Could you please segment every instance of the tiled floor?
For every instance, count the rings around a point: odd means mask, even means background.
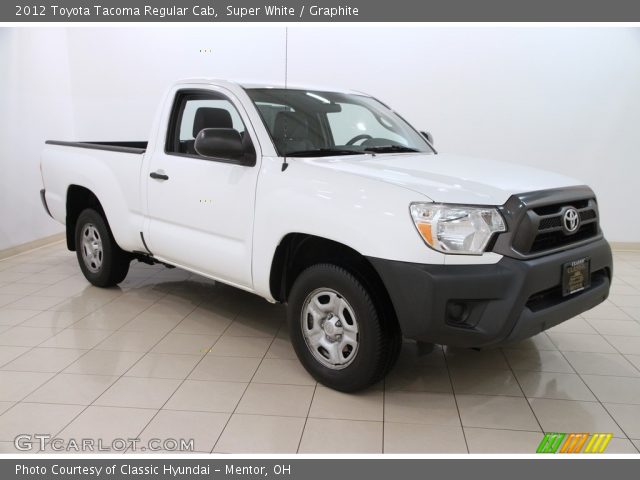
[[[90,287],[79,272],[74,255],[60,243],[0,261],[0,452],[12,452],[14,436],[24,433],[48,434],[62,439],[101,438],[106,443],[116,438],[165,439],[194,439],[196,452],[455,453],[533,452],[541,439],[541,431],[608,432],[615,434],[607,452],[636,453],[640,450],[640,252],[615,253],[615,281],[610,299],[604,304],[533,339],[499,350],[474,351],[436,348],[432,354],[417,357],[413,344],[405,343],[399,363],[384,383],[356,395],[342,394],[316,384],[296,360],[284,329],[284,310],[251,295],[181,271],[135,263],[122,287],[106,290]]]

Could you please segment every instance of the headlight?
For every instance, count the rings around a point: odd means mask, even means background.
[[[481,255],[494,233],[506,231],[505,223],[497,209],[488,207],[478,207],[425,203],[413,203],[410,207],[411,215],[418,231],[426,243],[432,248],[443,253],[456,254],[468,254]]]

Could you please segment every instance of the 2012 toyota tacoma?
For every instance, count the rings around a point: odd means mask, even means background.
[[[48,141],[42,154],[43,204],[52,217],[66,225],[68,249],[75,250],[83,273],[94,286],[110,287],[124,280],[133,259],[176,266],[287,305],[291,341],[302,364],[319,382],[339,390],[355,392],[383,378],[398,356],[403,336],[426,345],[435,343],[463,347],[495,346],[527,338],[592,308],[607,298],[612,276],[612,254],[599,226],[598,205],[593,191],[574,179],[522,166],[436,153],[430,134],[420,133],[386,105],[364,93],[303,88],[244,85],[225,81],[198,79],[179,82],[167,91],[147,142],[78,142]]]

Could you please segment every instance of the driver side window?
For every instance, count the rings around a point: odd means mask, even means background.
[[[244,143],[250,144],[250,138],[246,133],[246,128],[237,110],[228,98],[214,92],[192,91],[185,91],[177,93],[171,117],[169,134],[167,138],[166,152],[180,155],[195,156],[200,156],[195,149],[195,138],[201,130],[210,128],[223,129],[233,129],[240,133]]]
[[[373,138],[379,138],[388,139],[403,144],[407,143],[406,139],[384,126],[385,118],[377,119],[370,110],[362,106],[348,103],[340,103],[341,111],[327,113],[327,119],[332,132],[335,145],[346,145],[349,140],[361,135],[367,135]]]

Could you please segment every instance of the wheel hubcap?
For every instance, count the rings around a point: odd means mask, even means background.
[[[354,311],[347,301],[337,292],[331,289],[324,288],[315,290],[308,295],[303,305],[301,320],[301,326],[306,344],[316,360],[325,366],[335,370],[345,368],[354,360],[358,350],[359,342],[359,334],[357,321]]]
[[[82,239],[81,252],[84,263],[88,270],[94,273],[98,272],[101,268],[103,261],[103,246],[102,239],[97,229],[94,225],[89,223],[84,225],[82,229]]]

